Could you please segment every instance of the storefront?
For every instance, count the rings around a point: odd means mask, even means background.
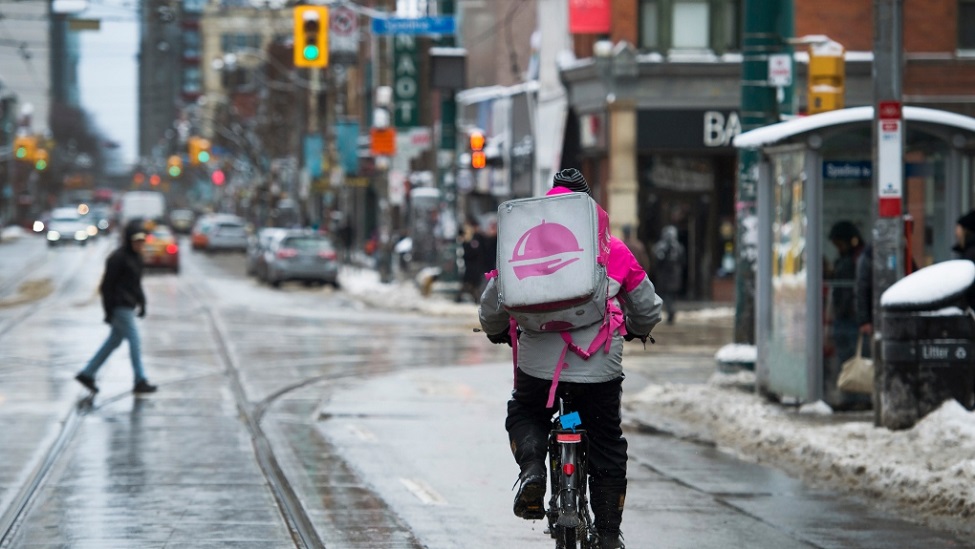
[[[773,396],[807,402],[822,399],[834,407],[855,406],[857,398],[835,390],[840,365],[855,352],[858,325],[854,289],[856,258],[869,250],[877,201],[873,187],[872,139],[873,107],[857,107],[806,117],[757,129],[741,135],[734,140],[735,147],[761,150],[758,202],[758,266],[756,300],[758,361],[756,367],[760,389]],[[952,258],[955,220],[975,206],[975,119],[949,112],[913,107],[903,108],[906,131],[904,151],[904,212],[914,221],[904,240],[904,255],[919,268]]]

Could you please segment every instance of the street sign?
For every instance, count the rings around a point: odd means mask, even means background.
[[[395,154],[396,150],[396,131],[392,128],[371,128],[371,144],[370,151],[373,156],[390,156]]]
[[[787,87],[791,85],[793,76],[792,71],[792,56],[789,54],[771,54],[768,58],[768,85],[775,87]]]
[[[877,170],[878,178],[878,216],[886,218],[901,216],[902,211],[902,180],[903,174],[902,131],[902,110],[900,101],[880,101],[877,106],[878,130],[877,150],[878,164]]]
[[[386,35],[406,34],[411,35],[453,35],[456,31],[455,17],[450,16],[432,16],[434,17],[373,19],[372,24],[372,30],[375,34]]]

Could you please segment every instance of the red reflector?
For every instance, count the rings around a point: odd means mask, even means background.
[[[287,259],[292,258],[297,256],[298,254],[297,250],[288,248],[285,248],[278,251],[276,255],[279,259]]]
[[[318,254],[322,259],[331,260],[332,260],[336,259],[337,255],[334,251],[323,251]]]
[[[171,255],[177,254],[178,250],[178,246],[175,244],[170,244],[166,246],[166,252]]]
[[[574,474],[575,470],[575,465],[571,463],[568,463],[563,465],[562,469],[564,474],[570,476]]]
[[[562,443],[577,443],[581,442],[582,437],[581,433],[562,433],[556,435],[556,441]]]

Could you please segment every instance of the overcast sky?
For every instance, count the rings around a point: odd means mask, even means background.
[[[81,32],[81,52],[78,74],[82,106],[89,112],[98,128],[111,140],[119,143],[118,158],[127,165],[135,161],[137,154],[137,74],[138,27],[134,7],[130,1],[108,0],[98,0],[80,17],[101,18],[101,30]]]

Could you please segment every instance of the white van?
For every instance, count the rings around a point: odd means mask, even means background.
[[[122,196],[119,217],[119,225],[124,229],[132,219],[140,218],[146,220],[155,220],[159,221],[164,220],[166,212],[166,203],[164,195],[160,192],[148,191],[131,191],[126,193]]]

